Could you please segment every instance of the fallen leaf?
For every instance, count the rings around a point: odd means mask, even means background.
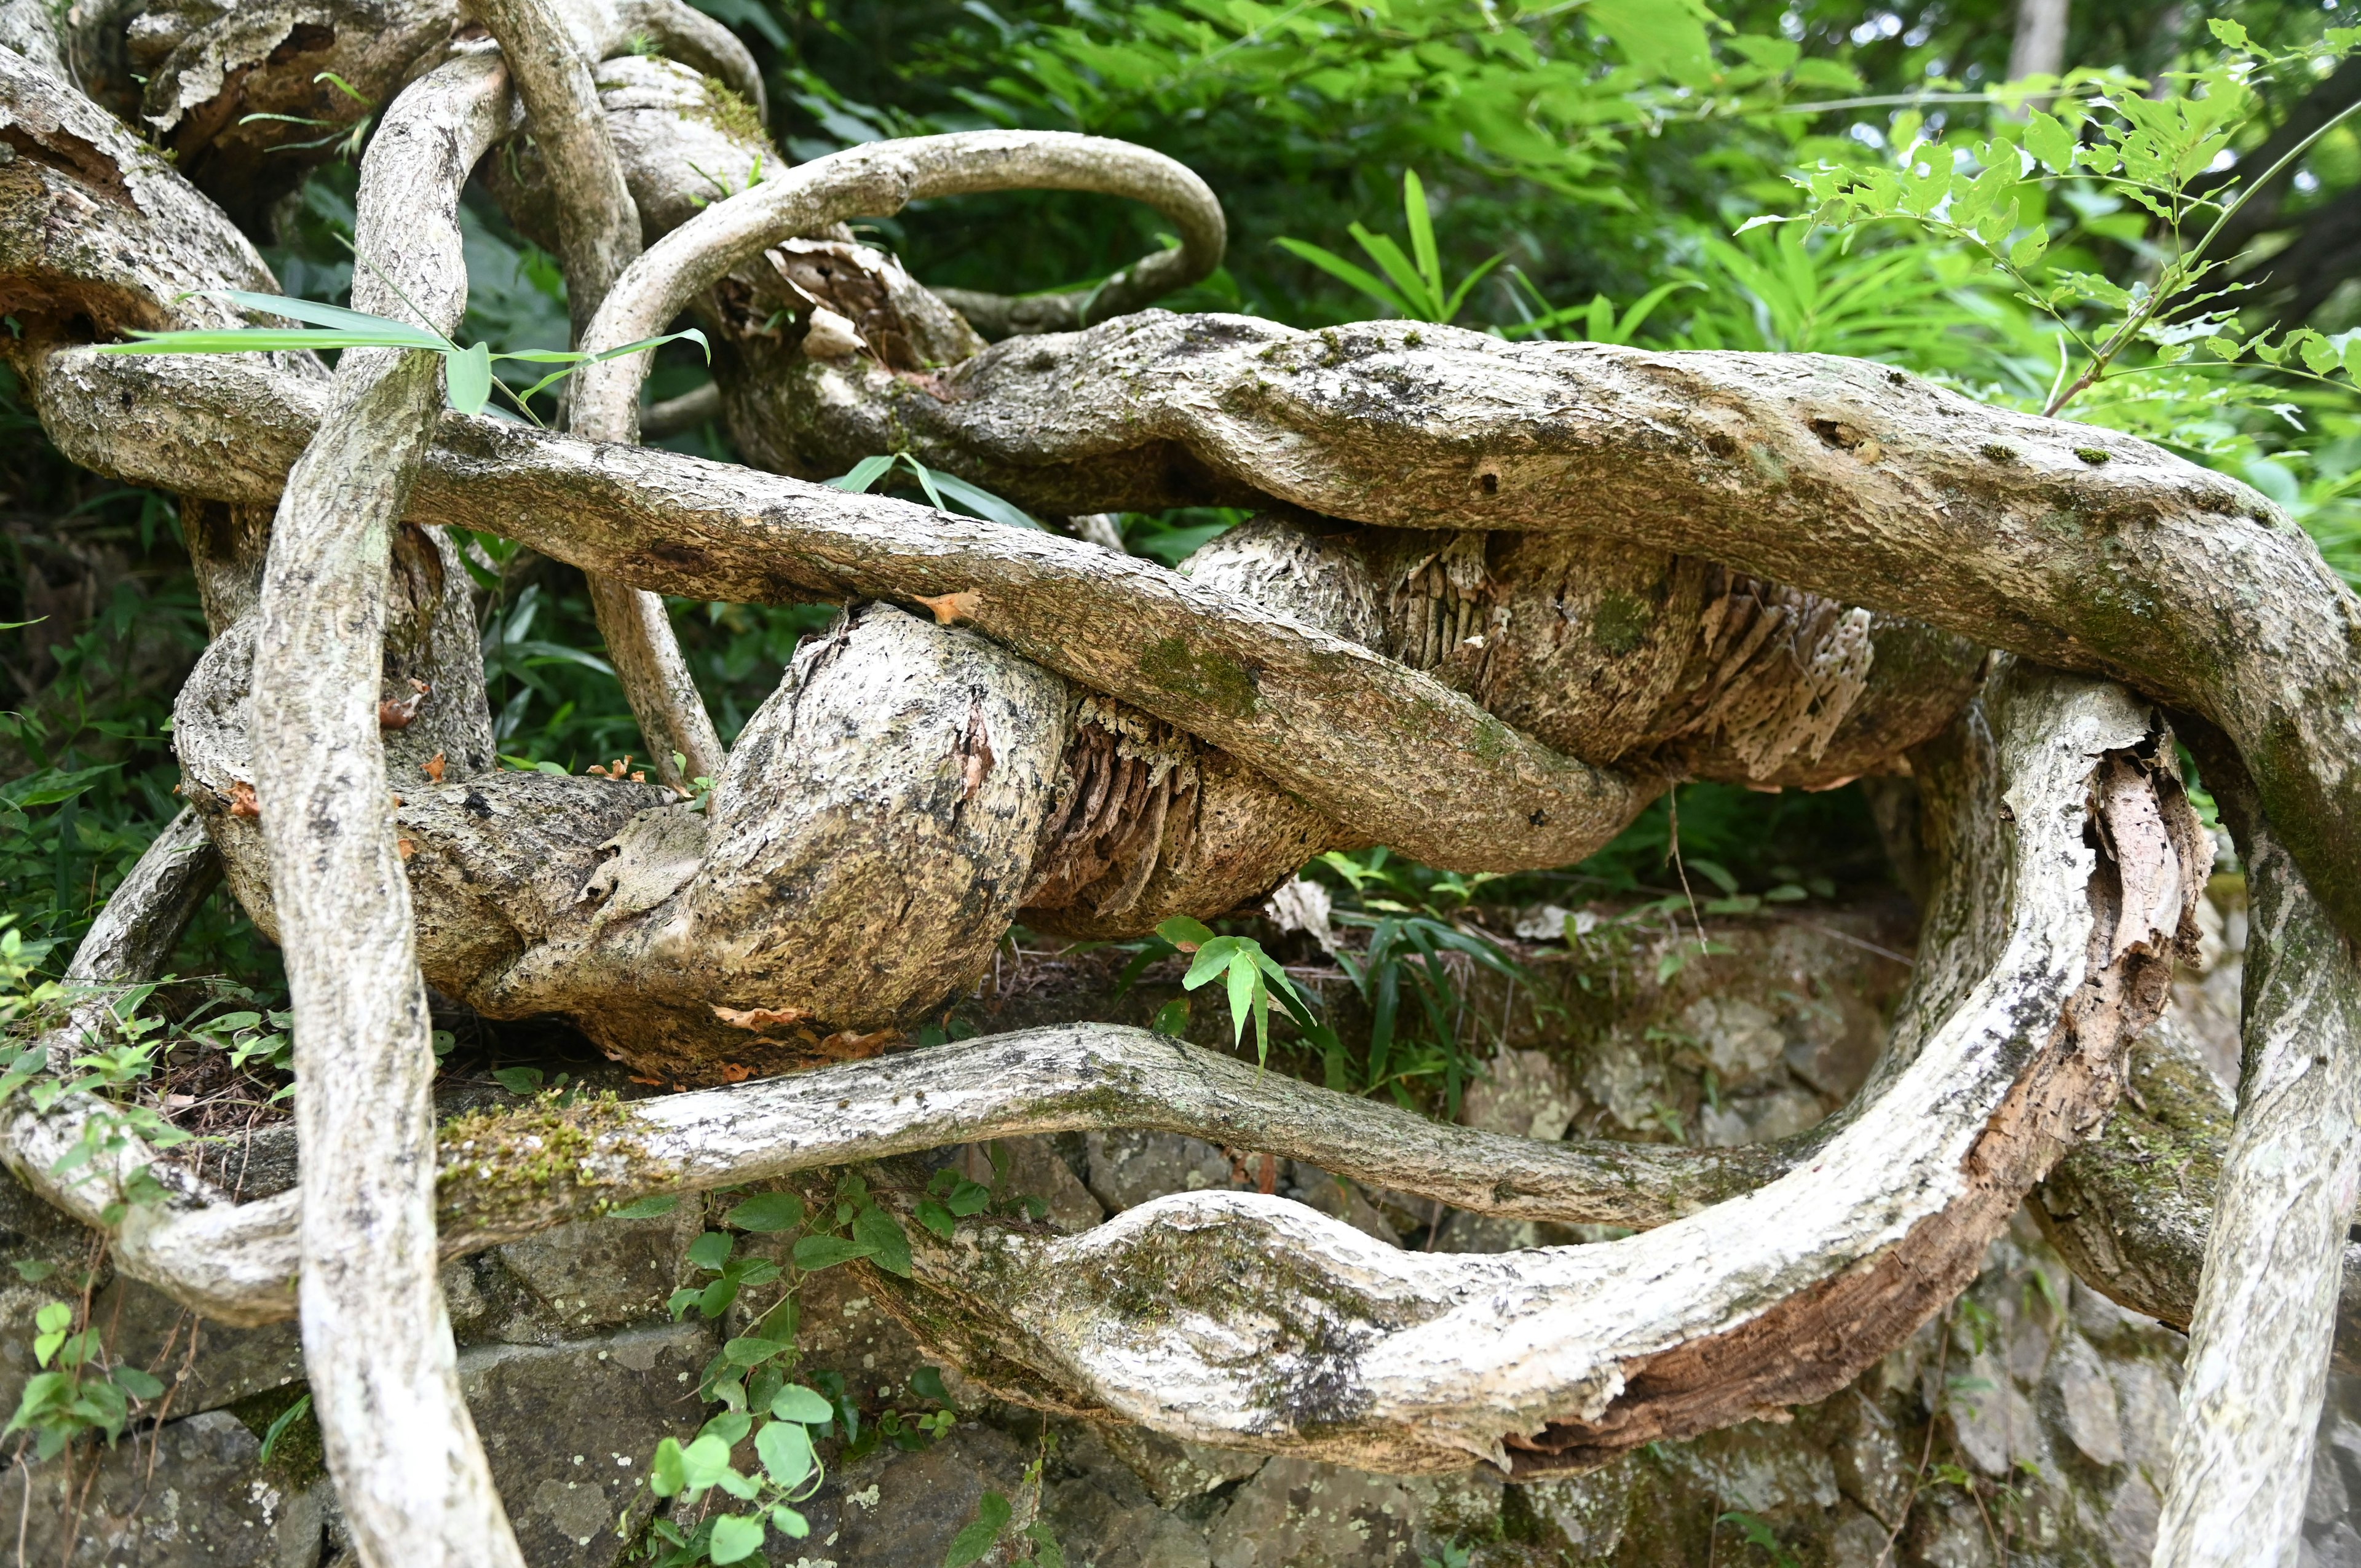
[[[397,850],[401,859],[406,861],[413,857],[417,850],[417,844],[412,840],[406,838],[397,839]]]
[[[848,1030],[831,1034],[818,1042],[817,1048],[823,1055],[838,1060],[863,1059],[881,1054],[888,1045],[900,1037],[900,1031],[890,1028],[868,1034]]]
[[[980,603],[981,594],[975,591],[957,591],[939,597],[914,596],[916,601],[928,608],[940,625],[950,625],[961,619],[973,619],[973,611]]]
[[[230,813],[235,817],[258,818],[260,814],[254,788],[251,783],[242,780],[235,780],[229,789]]]
[[[742,1081],[753,1076],[754,1069],[749,1066],[725,1061],[719,1068],[720,1077],[725,1083],[735,1083]]]
[[[433,783],[439,784],[444,781],[446,766],[446,754],[439,751],[433,758],[421,764],[422,770]]]
[[[797,1007],[772,1008],[732,1009],[714,1004],[710,1010],[719,1020],[729,1025],[756,1032],[788,1026],[808,1020],[813,1016],[809,1010]]]

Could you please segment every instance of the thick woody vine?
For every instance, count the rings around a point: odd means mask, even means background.
[[[2361,928],[2361,610],[2268,500],[2131,438],[2002,411],[1859,363],[1502,342],[1399,322],[1320,333],[1144,308],[1219,261],[1220,205],[1189,171],[1145,149],[1079,137],[994,132],[880,143],[789,168],[732,102],[760,93],[742,49],[687,8],[499,3],[468,22],[426,7],[335,45],[380,114],[363,152],[356,310],[448,334],[466,302],[455,203],[478,162],[521,228],[547,235],[568,266],[582,359],[564,434],[459,412],[461,355],[354,346],[330,374],[291,337],[245,357],[121,354],[137,334],[264,325],[225,291],[276,292],[235,218],[297,161],[267,165],[268,121],[173,163],[124,127],[104,48],[28,5],[0,8],[0,298],[23,330],[6,346],[60,448],[96,470],[270,520],[195,556],[214,639],[175,707],[187,810],[115,899],[71,971],[83,983],[151,979],[214,871],[289,954],[303,1165],[300,1191],[241,1205],[125,1130],[60,1172],[107,1102],[89,1089],[7,1104],[6,1161],[52,1203],[111,1234],[118,1267],[233,1322],[300,1315],[325,1445],[363,1560],[381,1565],[516,1560],[456,1384],[434,1259],[640,1201],[1018,1133],[1131,1125],[1201,1134],[1480,1212],[1634,1226],[1626,1241],[1493,1257],[1406,1255],[1276,1197],[1179,1194],[1065,1240],[925,1188],[864,1184],[861,1210],[909,1219],[910,1259],[878,1288],[919,1337],[1010,1399],[1223,1443],[1401,1471],[1559,1472],[1828,1394],[1944,1306],[2024,1196],[2111,1112],[2133,1040],[2154,1021],[2212,854],[2177,770],[2179,739],[2201,751],[2257,881],[2249,1092],[2229,1142],[2202,1285],[2186,1257],[2129,1272],[2197,1329],[2165,1536],[2190,1552],[2241,1515],[2290,1539],[2335,1309],[2355,1125],[2350,937]],[[1258,898],[1313,855],[1379,842],[1465,872],[1561,865],[1603,844],[1675,779],[1812,786],[1907,766],[1920,780],[1937,880],[1919,970],[1885,1057],[1854,1106],[1791,1145],[1737,1152],[1528,1143],[1423,1122],[1138,1031],[1089,1025],[877,1057],[879,1045],[972,981],[1014,921],[1071,937],[1130,937]],[[589,571],[631,702],[670,783],[498,772],[455,525],[510,538]],[[925,200],[1035,185],[1148,201],[1181,237],[1082,299],[937,295],[840,226]],[[692,1093],[435,1132],[424,982],[495,1018],[560,1013],[611,1055]],[[816,484],[897,453],[1050,517],[1216,501],[1260,510],[1173,572],[1093,544]],[[661,615],[661,593],[845,604],[724,754]],[[641,356],[687,313],[714,343],[720,407],[757,471],[637,448]],[[196,27],[143,90],[168,135],[218,92],[273,93],[269,49]],[[109,1025],[90,1004],[41,1042],[62,1069]],[[511,1158],[558,1143],[563,1171]]]

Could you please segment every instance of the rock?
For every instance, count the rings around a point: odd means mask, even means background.
[[[1080,1474],[1051,1487],[1042,1508],[1045,1516],[1066,1552],[1071,1568],[1211,1568],[1210,1552],[1201,1531],[1163,1510],[1137,1476],[1086,1431],[1076,1443],[1060,1453],[1064,1464],[1078,1468]]]
[[[2110,1467],[2123,1463],[2126,1455],[2115,1392],[2087,1341],[2074,1335],[2061,1346],[2050,1367],[2050,1383],[2061,1409],[2064,1431],[2075,1448],[2092,1464]]]
[[[706,1417],[692,1387],[719,1343],[713,1327],[692,1319],[631,1329],[603,1338],[551,1346],[496,1343],[463,1350],[458,1363],[462,1386],[524,1556],[533,1568],[603,1568],[620,1560],[624,1543],[616,1534],[617,1522],[635,1508],[643,1513],[651,1501],[643,1488],[647,1462],[662,1437],[690,1438]]]
[[[838,1267],[808,1277],[801,1289],[800,1368],[808,1373],[834,1372],[841,1376],[866,1421],[890,1408],[931,1409],[932,1405],[908,1391],[909,1378],[934,1361],[896,1321],[884,1310],[851,1268]],[[943,1367],[943,1376],[956,1403],[965,1409],[983,1402],[953,1368]],[[753,1310],[769,1305],[769,1293],[733,1311],[729,1332],[745,1333]]]
[[[1838,1523],[1830,1534],[1828,1555],[1829,1568],[1884,1568],[1881,1561],[1891,1562],[1886,1550],[1891,1535],[1889,1529],[1858,1507],[1849,1502],[1839,1505]]]
[[[2034,1404],[2010,1377],[2002,1358],[1989,1350],[1970,1359],[1945,1394],[1928,1401],[1947,1408],[1960,1451],[1976,1471],[1996,1479],[2008,1479],[2019,1459],[2048,1467],[2051,1455]]]
[[[608,1329],[668,1317],[666,1300],[680,1277],[683,1254],[702,1231],[703,1205],[690,1201],[665,1216],[647,1220],[598,1219],[575,1223],[494,1249],[490,1255],[522,1288],[514,1309],[490,1336],[517,1343],[554,1343],[580,1338]]]
[[[1468,1086],[1463,1098],[1462,1122],[1468,1126],[1508,1135],[1553,1141],[1562,1138],[1582,1102],[1554,1059],[1543,1051],[1500,1049],[1488,1064],[1485,1078]]]
[[[1799,1412],[1799,1424],[1828,1453],[1839,1492],[1884,1519],[1898,1518],[1912,1490],[1917,1453],[1905,1447],[1900,1428],[1881,1406],[1856,1387],[1828,1400],[1807,1418]]]
[[[2361,1534],[2351,1523],[2340,1521],[2315,1535],[2308,1530],[2300,1554],[2299,1568],[2361,1568]]]
[[[74,1509],[66,1455],[16,1473],[32,1490],[23,1560],[78,1568],[314,1568],[324,1541],[325,1481],[296,1487],[260,1472],[258,1438],[233,1415],[215,1410],[165,1423],[147,1442],[126,1439],[96,1457],[97,1475]],[[92,1461],[85,1456],[71,1480],[79,1483]],[[78,1524],[72,1550],[68,1553],[66,1531]]]
[[[1827,1453],[1796,1440],[1792,1428],[1779,1428],[1762,1422],[1749,1422],[1675,1445],[1663,1445],[1662,1455],[1666,1468],[1722,1502],[1726,1508],[1772,1519],[1833,1508],[1840,1496],[1834,1464]]]
[[[1490,1489],[1491,1519],[1483,1519],[1483,1487],[1468,1488],[1466,1477],[1396,1478],[1369,1475],[1297,1458],[1271,1458],[1235,1494],[1208,1533],[1214,1568],[1389,1568],[1466,1532],[1488,1531],[1499,1514],[1497,1485]],[[1447,1497],[1453,1505],[1446,1510],[1436,1506]]]
[[[128,1364],[147,1369],[171,1387],[169,1409],[174,1416],[190,1416],[237,1403],[259,1393],[302,1382],[303,1373],[300,1330],[293,1321],[243,1330],[203,1320],[150,1287],[117,1276],[93,1299],[93,1321],[108,1326],[109,1348]]]
[[[823,1530],[815,1515],[813,1536],[797,1544],[773,1532],[770,1550],[774,1563],[792,1563],[801,1557],[835,1562],[839,1568],[939,1568],[957,1532],[976,1517],[983,1493],[992,1489],[1015,1501],[1032,1453],[991,1426],[966,1424],[918,1453],[898,1454],[848,1476],[831,1528]]]
[[[1159,1506],[1169,1509],[1255,1475],[1268,1460],[1264,1454],[1188,1444],[1137,1426],[1110,1424],[1093,1431],[1082,1453],[1101,1447],[1130,1470]]]
[[[1172,1134],[1125,1131],[1087,1135],[1089,1191],[1111,1212],[1119,1212],[1169,1193],[1206,1189],[1229,1189],[1235,1185],[1230,1160],[1210,1143]]]
[[[1720,1107],[1706,1106],[1699,1111],[1702,1142],[1708,1146],[1728,1146],[1775,1141],[1809,1129],[1823,1119],[1824,1110],[1818,1097],[1795,1087],[1782,1087],[1768,1092],[1725,1100]]]
[[[1589,1100],[1603,1104],[1618,1124],[1630,1131],[1660,1125],[1659,1112],[1664,1091],[1662,1065],[1641,1048],[1621,1041],[1609,1041],[1594,1050],[1582,1079],[1582,1089]]]
[[[1516,1489],[1517,1507],[1540,1544],[1557,1549],[1577,1561],[1606,1561],[1621,1546],[1634,1496],[1632,1461],[1626,1459],[1582,1475],[1535,1483]]]
[[[1775,1016],[1758,1003],[1735,997],[1704,997],[1693,1003],[1680,1014],[1680,1023],[1697,1040],[1726,1091],[1756,1082],[1784,1065],[1787,1043]]]
[[[1400,1234],[1356,1184],[1306,1164],[1288,1160],[1280,1165],[1277,1191],[1392,1245],[1400,1245]]]
[[[82,1272],[93,1257],[92,1233],[50,1207],[22,1186],[13,1173],[0,1172],[0,1409],[14,1414],[27,1379],[37,1370],[32,1353],[35,1314],[46,1302],[71,1299],[80,1294]]]

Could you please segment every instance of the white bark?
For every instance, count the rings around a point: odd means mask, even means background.
[[[2268,825],[2254,818],[2242,839],[2251,904],[2245,988],[2245,1060],[2238,1113],[2225,1155],[2183,1371],[2181,1410],[2154,1561],[2158,1568],[2292,1568],[2301,1553],[2304,1508],[2343,1277],[2348,1227],[2361,1187],[2361,969]]]
[[[550,183],[576,339],[582,340],[611,287],[641,251],[641,221],[587,60],[551,0],[472,0],[508,60]],[[723,751],[683,658],[661,597],[593,574],[588,583],[595,618],[655,770],[665,782],[675,784],[722,774]],[[592,439],[634,440],[629,427],[609,428],[586,413],[579,398],[573,400],[573,429]]]
[[[807,163],[712,206],[658,242],[620,281],[584,345],[598,352],[658,333],[691,302],[732,269],[772,246],[857,215],[891,215],[911,200],[1011,189],[1075,190],[1128,196],[1155,205],[1182,228],[1183,247],[1146,258],[1099,292],[1152,300],[1217,265],[1226,235],[1217,199],[1195,174],[1169,158],[1126,143],[1065,133],[993,131],[906,139],[856,148]],[[585,368],[576,395],[602,432],[634,431],[644,362],[629,357]]]
[[[307,1372],[332,1473],[362,1562],[375,1568],[519,1564],[520,1558],[457,1385],[455,1346],[435,1270],[430,1022],[414,952],[407,883],[396,843],[378,710],[390,543],[442,402],[441,362],[431,355],[353,349],[339,363],[320,429],[292,470],[277,516],[258,609],[253,714],[255,783],[294,1013],[302,1204],[301,1299]],[[494,54],[465,51],[404,92],[388,112],[364,159],[357,229],[356,308],[402,317],[418,309],[443,333],[456,330],[467,296],[456,203],[468,173],[508,119],[507,75]]]

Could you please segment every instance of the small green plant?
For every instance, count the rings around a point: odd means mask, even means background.
[[[642,340],[596,355],[563,350],[526,350],[496,354],[483,342],[464,348],[436,331],[349,309],[286,296],[232,290],[208,290],[183,296],[219,298],[247,309],[314,324],[304,329],[247,327],[214,331],[133,332],[133,343],[102,345],[96,352],[119,355],[223,354],[380,347],[434,353],[444,357],[450,406],[463,413],[481,413],[496,387],[524,417],[538,424],[529,399],[587,365],[650,350],[676,340],[691,340],[710,350],[703,333],[695,328]],[[496,360],[515,360],[560,366],[521,392],[511,388],[492,370]]]
[[[825,482],[831,488],[855,494],[863,494],[898,469],[906,471],[937,510],[950,511],[953,503],[983,520],[1041,531],[1043,524],[1005,499],[945,471],[930,467],[908,454],[864,457],[845,474]]]
[[[1477,284],[1505,258],[1498,254],[1466,274],[1455,286],[1446,287],[1433,230],[1432,213],[1420,177],[1413,170],[1403,176],[1403,211],[1411,254],[1406,256],[1393,238],[1373,233],[1356,221],[1347,231],[1386,276],[1382,279],[1325,248],[1301,240],[1283,237],[1276,242],[1291,254],[1338,279],[1405,319],[1441,324],[1454,321]]]
[[[1789,1551],[1765,1521],[1749,1512],[1731,1510],[1720,1514],[1716,1520],[1717,1530],[1720,1524],[1734,1524],[1746,1543],[1761,1551],[1775,1568],[1801,1568],[1798,1559]]]
[[[308,141],[282,144],[270,149],[274,152],[299,152],[335,145],[336,158],[348,163],[358,159],[374,121],[377,104],[335,71],[323,71],[313,79],[314,83],[326,82],[364,107],[363,116],[347,129],[336,128],[334,121],[315,117],[268,112],[247,114],[237,122],[242,126],[261,122],[276,122],[330,129],[330,135]]]
[[[1005,1495],[987,1490],[979,1500],[977,1516],[958,1532],[947,1552],[943,1568],[970,1568],[1006,1541],[1016,1547],[1026,1549],[1009,1558],[1009,1568],[1066,1568],[1066,1555],[1046,1520],[1040,1518],[1042,1477],[1047,1453],[1046,1440],[1044,1453],[1029,1464],[1021,1484],[1022,1512],[1029,1517],[1026,1523],[1011,1525],[1020,1512]]]
[[[1191,955],[1192,960],[1181,981],[1185,990],[1193,991],[1219,978],[1224,981],[1234,1031],[1234,1045],[1241,1043],[1249,1020],[1257,1033],[1258,1063],[1268,1064],[1269,1046],[1269,1014],[1274,998],[1309,1040],[1324,1050],[1339,1048],[1334,1033],[1315,1016],[1312,1001],[1253,938],[1217,935],[1202,923],[1186,916],[1174,916],[1157,927],[1157,934],[1169,950]]]
[[[1370,1041],[1358,1084],[1341,1058],[1329,1070],[1330,1086],[1371,1093],[1385,1088],[1407,1104],[1409,1080],[1440,1076],[1447,1114],[1455,1118],[1475,1066],[1460,1045],[1464,1000],[1450,956],[1513,981],[1525,979],[1524,971],[1491,939],[1461,927],[1451,917],[1493,876],[1437,872],[1398,859],[1381,847],[1355,856],[1331,850],[1314,863],[1346,882],[1359,907],[1336,910],[1335,925],[1368,932],[1365,948],[1334,955],[1371,1013]],[[1405,1000],[1416,1003],[1410,1026],[1405,1027]]]
[[[1633,344],[1641,328],[1665,301],[1677,292],[1704,287],[1692,280],[1675,280],[1650,290],[1620,313],[1605,293],[1595,294],[1587,305],[1555,307],[1522,270],[1512,264],[1503,269],[1507,297],[1520,322],[1502,329],[1502,335],[1511,339],[1543,335],[1561,340],[1627,345]]]
[[[101,1431],[110,1445],[118,1439],[130,1420],[132,1401],[152,1399],[163,1393],[163,1383],[145,1370],[126,1365],[109,1366],[100,1334],[93,1327],[77,1328],[77,1309],[64,1301],[49,1301],[36,1310],[33,1349],[38,1370],[27,1381],[16,1411],[0,1437],[27,1431],[34,1435],[37,1457],[49,1459],[85,1431]]]
[[[829,1202],[814,1206],[790,1192],[757,1192],[736,1202],[686,1250],[693,1278],[670,1297],[672,1315],[720,1319],[750,1290],[784,1285],[770,1306],[752,1316],[746,1332],[728,1339],[699,1378],[699,1396],[722,1407],[687,1444],[665,1439],[650,1463],[649,1486],[656,1497],[675,1501],[675,1516],[652,1522],[646,1556],[660,1568],[735,1563],[754,1557],[770,1528],[801,1540],[809,1527],[796,1505],[808,1499],[823,1479],[814,1438],[841,1437],[846,1458],[859,1458],[886,1441],[906,1450],[921,1447],[948,1434],[959,1420],[938,1370],[924,1367],[909,1380],[910,1391],[939,1408],[923,1411],[886,1410],[866,1430],[840,1376],[824,1373],[793,1383],[802,1283],[813,1274],[859,1259],[906,1279],[913,1269],[908,1235],[894,1214],[878,1205],[862,1176],[846,1171]],[[914,1211],[929,1231],[947,1235],[958,1219],[985,1211],[993,1190],[949,1170],[939,1172]],[[734,1233],[789,1237],[785,1265],[740,1254]],[[613,1217],[649,1218],[672,1212],[678,1198],[660,1195],[615,1210]],[[689,1522],[676,1516],[716,1495],[731,1499],[725,1511]],[[753,1461],[742,1468],[737,1451],[751,1442]]]

